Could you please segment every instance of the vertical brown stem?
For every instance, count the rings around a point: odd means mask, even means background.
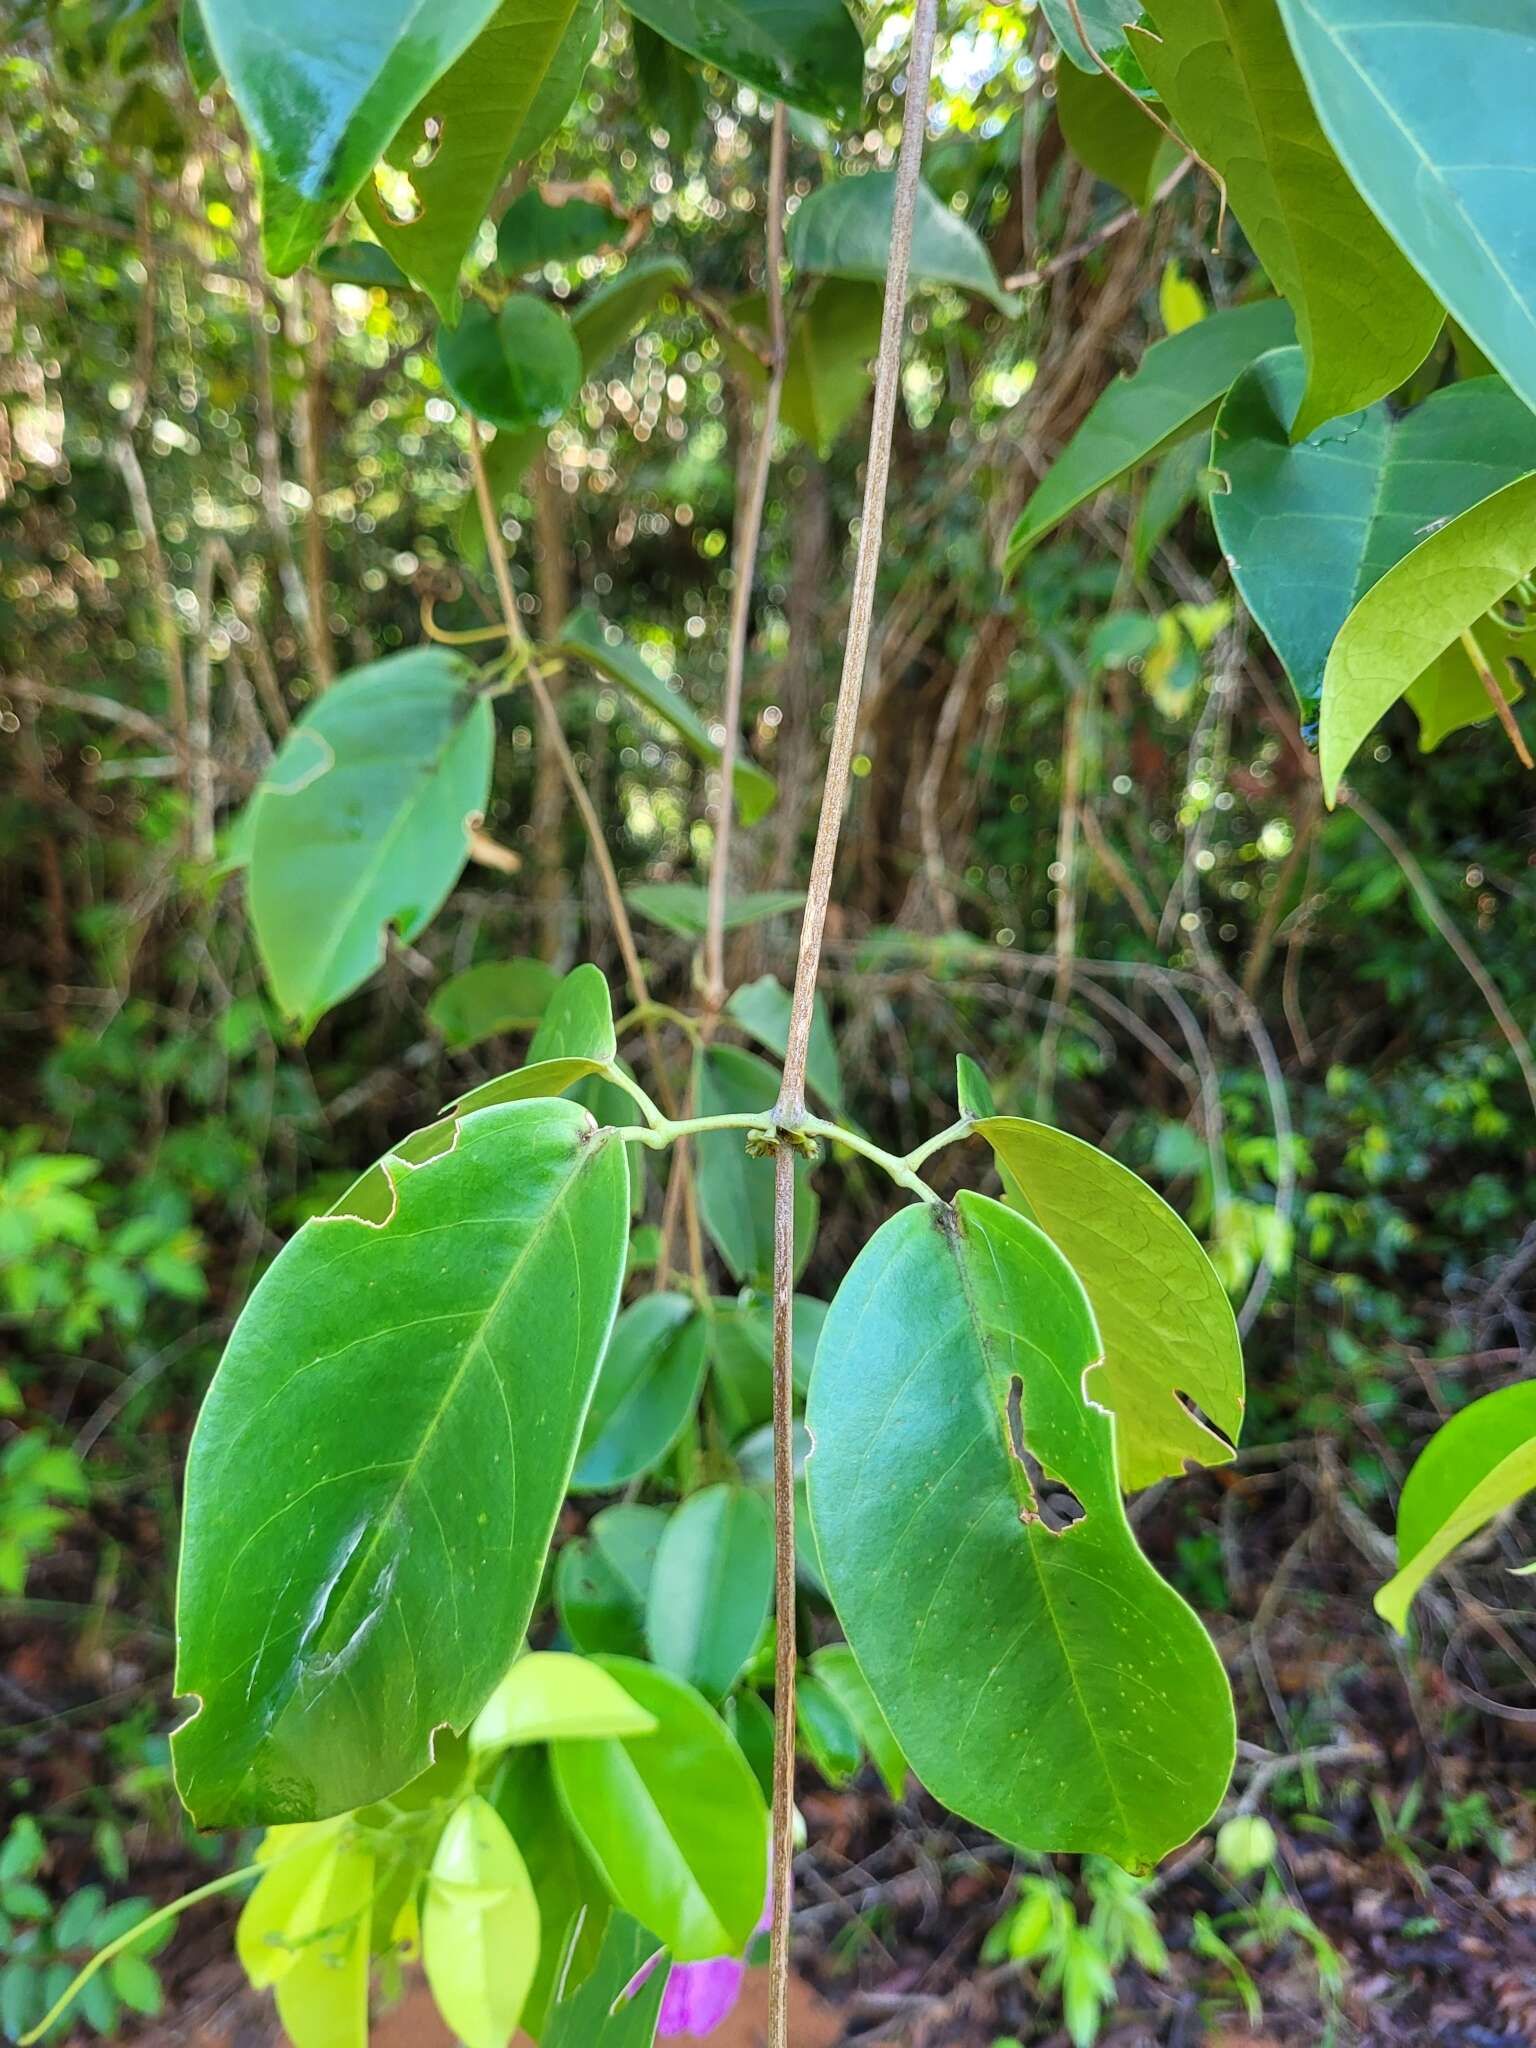
[[[332,327],[330,290],[319,278],[308,278],[303,296],[310,329],[305,348],[305,383],[295,418],[299,448],[301,477],[308,500],[304,531],[304,570],[309,628],[309,649],[316,687],[323,688],[335,678],[335,660],[328,619],[326,543],[321,505],[323,490],[323,453],[327,440],[329,405],[328,376]]]
[[[561,867],[563,784],[560,762],[549,744],[541,744],[537,751],[530,828],[536,866],[535,889],[540,951],[546,959],[555,959],[562,945],[561,913],[564,885]],[[548,460],[541,457],[533,466],[533,491],[535,511],[535,575],[539,604],[539,633],[545,646],[557,641],[569,610],[569,571],[561,486]]]
[[[792,1334],[794,1250],[794,1152],[782,1143],[775,1153],[773,1361],[775,1564],[775,1691],[773,1772],[772,1895],[769,2027],[769,2048],[785,2048],[788,2041],[788,1998],[793,1869],[793,1794],[796,1738],[795,1687],[797,1658],[793,1449],[793,1427],[780,1425],[780,1419],[793,1417]]]

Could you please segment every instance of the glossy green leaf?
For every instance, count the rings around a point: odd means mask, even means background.
[[[306,1033],[323,1013],[368,979],[384,957],[385,931],[394,927],[407,942],[419,935],[444,902],[467,857],[469,836],[488,800],[494,736],[490,705],[474,691],[472,670],[443,649],[423,649],[386,658],[351,673],[314,702],[291,730],[264,775],[254,805],[248,876],[249,903],[258,951],[280,1008]]]
[[[883,170],[837,176],[814,190],[790,218],[786,250],[797,269],[803,273],[884,283],[890,243],[895,191],[895,172]],[[950,209],[927,184],[919,184],[909,272],[914,284],[944,284],[984,297],[1010,317],[1019,311],[1020,300],[1003,289],[987,247],[964,219]]]
[[[863,98],[864,51],[858,31],[842,0],[625,0],[629,11],[673,44],[770,97],[837,123],[856,116]]]
[[[576,0],[563,35],[552,56],[516,133],[510,140],[507,161],[514,164],[529,163],[561,127],[578,94],[599,41],[603,24],[605,0]]]
[[[796,1685],[797,1735],[801,1746],[830,1785],[837,1786],[847,1783],[863,1762],[863,1746],[857,1732],[836,1695],[813,1674],[802,1673]]]
[[[328,245],[317,253],[313,266],[315,273],[328,281],[349,283],[392,290],[413,290],[411,282],[384,248],[376,242],[358,239]]]
[[[655,1723],[607,1673],[587,1659],[566,1653],[536,1651],[520,1656],[483,1707],[468,1732],[471,1752],[495,1751],[515,1744],[648,1733]]]
[[[313,254],[331,223],[358,190],[411,108],[473,42],[496,10],[494,0],[339,0],[321,10],[306,0],[275,0],[259,7],[248,0],[202,0],[211,49],[257,150],[262,176],[264,254],[274,274],[290,275]]]
[[[809,1660],[812,1673],[831,1695],[862,1742],[893,1800],[904,1797],[907,1768],[905,1756],[848,1644],[830,1644],[814,1652]]]
[[[1293,341],[1293,318],[1284,300],[1268,300],[1222,311],[1148,348],[1133,374],[1118,378],[1102,395],[1027,502],[1009,542],[1008,562],[1013,569],[1044,535],[1103,488],[1208,424],[1233,378],[1258,356]]]
[[[1485,1395],[1454,1415],[1434,1435],[1409,1472],[1399,1500],[1397,1534],[1399,1569],[1375,1595],[1375,1608],[1398,1632],[1406,1632],[1411,1603],[1423,1584],[1460,1544],[1536,1488],[1536,1381],[1526,1380]]]
[[[956,1099],[962,1116],[974,1120],[996,1116],[996,1104],[990,1082],[981,1066],[968,1055],[960,1054],[956,1056]]]
[[[625,900],[644,916],[685,938],[702,939],[708,922],[708,892],[703,887],[685,883],[656,883],[639,885],[625,892]],[[803,895],[792,891],[748,892],[728,897],[725,909],[724,929],[733,930],[798,910],[804,902]]]
[[[565,976],[551,993],[528,1049],[528,1062],[521,1068],[475,1088],[452,1106],[458,1114],[515,1101],[560,1095],[581,1081],[606,1073],[616,1063],[617,1047],[609,988],[601,970],[591,963],[582,963]]]
[[[1198,498],[1208,494],[1210,474],[1207,462],[1208,451],[1199,439],[1191,439],[1167,451],[1153,466],[1136,509],[1131,532],[1133,565],[1138,576],[1144,576],[1157,550],[1187,508]]]
[[[438,363],[447,389],[471,414],[510,432],[545,429],[559,419],[580,387],[581,353],[568,319],[559,309],[527,293],[512,295],[496,314],[479,301],[470,302],[457,326],[441,328],[437,340]]]
[[[1135,206],[1144,207],[1160,181],[1178,162],[1177,148],[1147,112],[1139,111],[1132,97],[1097,68],[1085,72],[1074,63],[1057,67],[1055,109],[1062,136],[1075,157],[1099,178],[1122,192]]]
[[[1373,212],[1456,320],[1526,402],[1536,408],[1536,248],[1529,231],[1528,191],[1536,160],[1530,110],[1536,86],[1536,41],[1525,0],[1279,0],[1279,7],[1321,124]]]
[[[710,1321],[711,1366],[717,1412],[728,1439],[735,1443],[771,1419],[773,1331],[771,1301],[765,1294],[740,1300],[716,1302]],[[795,1390],[802,1398],[807,1388],[827,1304],[812,1297],[796,1293],[792,1305],[792,1373]]]
[[[1152,0],[1153,30],[1132,28],[1127,40],[1183,133],[1225,182],[1230,203],[1273,284],[1290,302],[1309,371],[1295,427],[1300,438],[1327,421],[1377,400],[1406,380],[1429,353],[1444,319],[1438,302],[1375,219],[1330,147],[1312,110],[1273,0]]]
[[[786,1054],[791,1003],[789,992],[769,973],[735,989],[726,1004],[729,1015],[782,1062]],[[814,1092],[835,1112],[841,1109],[843,1089],[836,1047],[823,996],[818,992],[815,998],[807,1064],[807,1079]]]
[[[1113,1412],[1118,1466],[1123,1486],[1131,1490],[1184,1472],[1187,1462],[1206,1465],[1227,1462],[1241,1429],[1245,1402],[1241,1344],[1231,1304],[1205,1251],[1176,1212],[1136,1174],[1094,1146],[1044,1124],[997,1116],[976,1125],[1028,1203],[1028,1213],[1067,1259],[1087,1295],[1102,1340],[1103,1358],[1086,1375],[1085,1395]],[[1192,1412],[1194,1403],[1215,1429]]]
[[[845,426],[859,412],[872,385],[872,360],[878,347],[884,295],[875,284],[832,276],[822,281],[795,320],[790,334],[781,401],[781,421],[825,459]]]
[[[1054,36],[1071,64],[1086,72],[1100,73],[1093,51],[1107,57],[1125,44],[1124,28],[1142,15],[1141,0],[1077,0],[1079,18],[1093,48],[1086,47],[1068,0],[1041,0],[1042,10]]]
[[[700,1215],[706,1230],[736,1280],[764,1287],[771,1285],[773,1261],[774,1165],[770,1158],[753,1158],[747,1151],[744,1131],[729,1130],[696,1137],[696,1182]],[[764,1061],[737,1048],[716,1045],[701,1054],[697,1063],[696,1100],[700,1117],[761,1111],[766,1118],[777,1099],[780,1075]],[[797,1164],[795,1202],[795,1272],[802,1270],[814,1238],[820,1203],[810,1187],[804,1162]]]
[[[538,147],[539,99],[547,76],[569,55],[565,40],[576,12],[574,0],[500,0],[500,4],[480,11],[484,27],[450,69],[397,115],[397,132],[387,139],[389,165],[409,178],[413,204],[407,219],[392,212],[371,180],[360,191],[362,209],[378,239],[412,279],[427,291],[446,321],[458,318],[458,274],[510,162],[520,160],[525,124],[532,147]],[[565,93],[555,123],[562,117],[576,84],[560,69],[557,95]]]
[[[690,1495],[671,1517],[660,1543],[648,1593],[646,1631],[651,1658],[659,1667],[692,1684],[710,1698],[719,1699],[731,1690],[758,1645],[772,1605],[774,1576],[774,1534],[771,1513],[762,1495],[739,1486],[720,1484]]]
[[[1536,477],[1529,476],[1508,485],[1435,530],[1386,571],[1349,613],[1334,643],[1326,666],[1320,717],[1320,761],[1325,792],[1331,804],[1350,760],[1371,729],[1443,652],[1474,626],[1536,565]]]
[[[543,1016],[559,978],[543,960],[522,958],[482,963],[451,977],[437,990],[427,1008],[428,1019],[452,1050],[466,1050],[495,1035],[534,1028]]]
[[[566,1815],[622,1911],[635,1915],[684,1963],[744,1952],[762,1909],[767,1852],[767,1812],[754,1775],[720,1719],[694,1689],[670,1674],[629,1658],[606,1658],[602,1663],[658,1723],[655,1733],[641,1737],[551,1745],[556,1784]]]
[[[1351,609],[1374,583],[1428,532],[1536,467],[1536,417],[1498,379],[1484,378],[1443,388],[1400,417],[1381,404],[1332,423],[1293,444],[1289,428],[1306,379],[1300,351],[1284,349],[1262,358],[1237,379],[1217,415],[1211,457],[1220,482],[1210,501],[1218,537],[1243,599],[1279,654],[1305,713],[1315,715],[1329,651]]]
[[[641,1968],[657,1954],[657,1938],[628,1916],[619,1912],[609,1920],[596,1964],[585,1979],[573,1973],[566,1994],[551,2015],[540,2048],[652,2048],[668,1974],[665,1957],[630,1994]]]
[[[200,1826],[308,1819],[383,1797],[426,1767],[434,1729],[467,1726],[505,1672],[524,1633],[618,1298],[627,1233],[628,1179],[623,1149],[573,1103],[539,1100],[460,1118],[454,1147],[420,1168],[395,1168],[396,1210],[382,1225],[334,1215],[309,1221],[263,1277],[241,1316],[200,1415],[188,1466],[178,1607],[177,1691],[201,1703],[172,1740],[178,1788]]]
[[[485,1797],[471,1793],[450,1814],[433,1857],[421,1917],[422,1966],[439,2012],[465,2048],[506,2048],[520,2017],[538,1965],[541,1934],[540,1909],[524,1859],[500,1815]]]
[[[613,1908],[599,1877],[568,1825],[556,1795],[548,1752],[542,1745],[522,1745],[506,1750],[491,1782],[489,1797],[519,1847],[540,1909],[541,1935],[537,1965],[523,2008],[523,2029],[534,2039],[544,2043],[551,2006],[568,1966],[570,1983],[579,1983],[596,1968]]]
[[[959,1814],[1032,1852],[1102,1852],[1134,1868],[1148,1867],[1207,1820],[1228,1784],[1235,1742],[1230,1692],[1217,1654],[1193,1614],[1143,1559],[1127,1522],[1117,1481],[1111,1417],[1082,1397],[1083,1374],[1102,1352],[1087,1297],[1059,1251],[1029,1222],[981,1195],[961,1194],[955,1212],[919,1204],[883,1225],[851,1268],[826,1319],[808,1401],[810,1504],[825,1578],[844,1631],[901,1747],[931,1794]]]
[[[591,610],[583,608],[569,617],[556,644],[560,654],[586,664],[641,703],[699,759],[710,765],[719,765],[722,750],[682,691],[657,674],[640,652]],[[750,760],[738,760],[732,780],[741,821],[750,826],[771,808],[777,795],[773,779]]]
[[[598,1513],[589,1525],[587,1537],[565,1545],[558,1554],[555,1577],[555,1600],[561,1623],[577,1647],[591,1654],[641,1655],[644,1645],[644,1615],[657,1551],[669,1517],[668,1510],[637,1503],[619,1503]]]
[[[654,1469],[675,1443],[696,1408],[705,1370],[706,1325],[691,1298],[662,1290],[642,1297],[619,1315],[604,1358],[571,1484],[575,1491],[599,1491],[622,1486]]]
[[[746,1686],[725,1702],[723,1712],[726,1724],[751,1767],[766,1800],[771,1804],[773,1779],[774,1723],[772,1709],[758,1692]]]
[[[698,63],[636,17],[630,23],[631,48],[639,91],[639,103],[647,126],[664,129],[672,146],[680,155],[689,152],[703,122],[706,99],[706,78]]]
[[[607,247],[622,235],[625,223],[610,208],[578,193],[549,200],[545,187],[532,185],[517,197],[502,216],[497,233],[497,259],[502,269],[514,276],[539,269],[548,263],[569,263]]]

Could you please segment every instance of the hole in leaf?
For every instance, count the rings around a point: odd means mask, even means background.
[[[425,116],[422,126],[422,138],[410,155],[409,163],[412,169],[425,169],[433,162],[441,147],[444,131],[444,123],[438,116]]]
[[[1086,1511],[1078,1497],[1062,1482],[1048,1475],[1025,1441],[1023,1421],[1023,1380],[1016,1373],[1010,1381],[1006,1409],[1010,1453],[1025,1473],[1035,1505],[1033,1512],[1027,1507],[1021,1510],[1020,1519],[1025,1522],[1038,1521],[1049,1533],[1058,1534],[1085,1517]]]
[[[424,210],[409,174],[382,160],[374,167],[374,181],[382,207],[392,222],[399,226],[411,225],[422,217]]]
[[[1218,1424],[1182,1389],[1174,1389],[1174,1398],[1201,1427],[1234,1452],[1236,1447],[1230,1435]]]

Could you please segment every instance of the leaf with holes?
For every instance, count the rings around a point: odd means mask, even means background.
[[[1134,1489],[1185,1471],[1187,1463],[1216,1464],[1229,1460],[1244,1414],[1244,1373],[1239,1335],[1230,1302],[1205,1251],[1173,1209],[1137,1175],[1090,1144],[1042,1124],[1016,1118],[986,1116],[975,1125],[1037,1223],[1071,1265],[1088,1298],[1103,1344],[1103,1359],[1086,1375],[1085,1395],[1114,1413],[1117,1462],[1123,1487]],[[1190,1410],[1194,1403],[1215,1429]]]
[[[659,1290],[641,1298],[621,1313],[612,1333],[588,1415],[571,1484],[574,1491],[598,1491],[626,1485],[655,1468],[678,1439],[696,1407],[705,1369],[706,1323],[690,1297]]]
[[[1437,529],[1393,565],[1354,606],[1337,635],[1326,665],[1320,716],[1319,751],[1324,790],[1331,805],[1352,756],[1376,724],[1432,664],[1480,622],[1536,565],[1536,475],[1513,482]]]
[[[699,759],[712,767],[720,764],[721,748],[681,690],[658,675],[635,647],[591,609],[581,609],[567,619],[556,646],[559,653],[588,665],[650,711]],[[751,761],[738,759],[732,780],[737,806],[744,824],[754,824],[772,807],[776,797],[775,781]]]
[[[437,990],[427,1008],[428,1019],[452,1051],[464,1051],[495,1035],[534,1028],[543,1016],[559,978],[543,960],[526,958],[481,963],[451,977]]]
[[[1536,137],[1529,114],[1536,94],[1536,39],[1524,0],[1281,0],[1278,5],[1322,127],[1375,215],[1463,329],[1529,405],[1536,409],[1536,245],[1530,233],[1529,188],[1536,165]]]
[[[1375,1595],[1375,1610],[1400,1633],[1407,1629],[1410,1606],[1421,1587],[1458,1546],[1536,1488],[1536,1380],[1513,1384],[1470,1403],[1440,1428],[1411,1468],[1399,1499],[1397,1529],[1398,1571]]]
[[[393,1166],[394,1214],[377,1225],[340,1214],[308,1222],[263,1277],[241,1316],[200,1415],[189,1459],[178,1604],[177,1690],[200,1703],[172,1740],[179,1791],[202,1827],[311,1819],[387,1795],[427,1766],[434,1730],[467,1726],[506,1671],[524,1633],[618,1298],[627,1238],[628,1174],[622,1146],[574,1103],[538,1100],[459,1118],[452,1148],[420,1167]]]
[[[1210,503],[1218,537],[1245,602],[1279,654],[1306,715],[1315,717],[1329,651],[1352,608],[1373,584],[1432,530],[1536,467],[1536,418],[1499,379],[1482,378],[1446,387],[1400,416],[1383,404],[1346,416],[1293,443],[1290,430],[1306,381],[1301,351],[1284,349],[1263,357],[1238,377],[1216,417],[1211,458],[1219,483]],[[1478,686],[1483,717],[1492,708]]]
[[[520,2018],[537,1969],[541,1937],[540,1907],[524,1860],[502,1817],[484,1797],[472,1793],[451,1812],[434,1852],[421,1911],[421,1963],[438,2010],[464,2048],[504,2048]]]
[[[825,1579],[846,1636],[903,1752],[934,1798],[1010,1843],[1034,1852],[1098,1852],[1143,1870],[1209,1819],[1228,1783],[1236,1742],[1230,1694],[1218,1656],[1192,1612],[1146,1563],[1128,1526],[1116,1477],[1112,1419],[1083,1396],[1083,1376],[1102,1352],[1089,1303],[1069,1265],[1039,1229],[987,1197],[962,1193],[954,1212],[924,1204],[901,1211],[878,1231],[846,1275],[823,1329],[808,1401],[810,1505]]]
[[[840,175],[814,190],[790,219],[786,251],[802,273],[884,283],[890,245],[895,196],[895,171],[878,171]],[[925,183],[919,185],[912,240],[910,272],[913,283],[949,285],[987,299],[1010,318],[1019,311],[1020,301],[1001,286],[990,254],[978,234]]]
[[[857,115],[863,96],[864,53],[860,35],[842,0],[626,0],[627,10],[676,46],[768,96],[836,123]]]
[[[454,398],[472,414],[508,432],[543,431],[558,420],[574,397],[582,379],[580,351],[568,318],[559,309],[527,293],[515,294],[495,313],[478,301],[472,302],[457,325],[439,330],[436,352],[444,383]]]
[[[445,320],[457,319],[459,272],[508,166],[523,155],[522,130],[549,122],[548,105],[540,113],[540,93],[553,72],[565,101],[552,120],[558,125],[592,48],[581,41],[595,27],[571,0],[504,0],[491,10],[480,9],[486,25],[454,65],[407,109],[385,152],[391,168],[410,179],[414,210],[407,218],[396,217],[371,180],[359,194],[363,211],[380,242],[413,280],[428,292]],[[576,22],[572,47],[565,41]],[[544,138],[530,134],[532,148]]]
[[[658,1723],[653,1734],[616,1740],[554,1743],[551,1748],[557,1789],[567,1818],[621,1910],[641,1920],[683,1962],[743,1953],[761,1913],[767,1854],[767,1813],[754,1773],[719,1718],[692,1687],[665,1672],[626,1657],[598,1660]]]
[[[305,0],[277,0],[255,7],[247,0],[204,0],[203,15],[213,55],[249,131],[261,165],[264,253],[275,275],[289,275],[309,259],[332,222],[355,194],[412,106],[474,41],[495,11],[495,0],[339,0],[320,10]]]
[[[651,1661],[718,1701],[731,1690],[758,1645],[773,1601],[774,1535],[770,1510],[762,1495],[737,1485],[719,1484],[694,1493],[673,1513],[661,1540],[648,1592],[646,1635]]]
[[[771,1285],[773,1260],[774,1161],[748,1154],[743,1130],[725,1130],[696,1137],[698,1203],[704,1227],[736,1280],[766,1288]],[[696,1069],[696,1099],[699,1116],[761,1112],[766,1120],[777,1099],[779,1075],[758,1057],[733,1047],[710,1046],[699,1057]],[[795,1273],[802,1271],[814,1238],[819,1202],[808,1183],[808,1169],[803,1161],[797,1164],[795,1194]]]
[[[1127,41],[1183,133],[1225,183],[1232,207],[1273,284],[1291,303],[1309,371],[1294,430],[1302,438],[1327,421],[1380,399],[1408,378],[1432,348],[1444,317],[1438,302],[1368,209],[1317,123],[1273,0],[1151,0],[1152,28],[1131,28]]]
[[[1224,310],[1148,348],[1134,372],[1110,384],[1028,500],[1009,540],[1008,567],[1013,570],[1046,533],[1104,488],[1208,425],[1235,376],[1257,357],[1294,340],[1292,315],[1283,300],[1269,300]]]
[[[475,689],[468,665],[441,649],[423,649],[386,658],[351,673],[314,702],[292,729],[269,765],[254,801],[249,850],[249,902],[258,951],[279,1006],[306,1034],[324,1012],[367,981],[383,959],[386,930],[396,929],[407,942],[420,934],[444,902],[467,857],[470,833],[488,801],[494,739],[491,706]]]

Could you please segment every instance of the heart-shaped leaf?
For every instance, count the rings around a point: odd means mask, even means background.
[[[252,809],[248,887],[256,944],[279,1006],[306,1033],[324,1012],[367,980],[383,959],[386,929],[413,940],[435,916],[464,866],[471,832],[488,800],[494,739],[490,705],[474,688],[470,667],[442,649],[422,649],[386,658],[353,672],[316,700],[291,730],[265,773]]]
[[[1122,1485],[1129,1491],[1184,1472],[1187,1463],[1216,1464],[1229,1460],[1244,1414],[1244,1374],[1239,1334],[1231,1305],[1209,1258],[1177,1213],[1136,1174],[1090,1144],[1045,1125],[1018,1118],[987,1117],[976,1124],[1030,1215],[1067,1259],[1088,1297],[1103,1345],[1103,1359],[1086,1374],[1084,1393],[1114,1413],[1116,1457]]]
[[[810,1505],[826,1584],[857,1660],[906,1757],[935,1798],[1011,1843],[1036,1852],[1097,1852],[1145,1869],[1207,1820],[1226,1788],[1236,1743],[1229,1687],[1216,1652],[1191,1611],[1146,1563],[1129,1528],[1118,1488],[1111,1418],[1083,1395],[1083,1375],[1102,1352],[1091,1311],[1078,1279],[1041,1230],[989,1198],[962,1193],[955,1212],[925,1204],[901,1211],[878,1231],[849,1271],[824,1325],[808,1401]]]
[[[421,1167],[394,1166],[395,1213],[378,1225],[339,1215],[308,1222],[264,1276],[242,1314],[200,1416],[188,1467],[178,1612],[177,1689],[201,1704],[172,1740],[179,1790],[201,1826],[310,1819],[388,1795],[427,1766],[434,1729],[467,1726],[506,1671],[524,1632],[618,1298],[627,1235],[628,1175],[622,1146],[569,1102],[534,1101],[459,1118],[452,1147]]]
[[[1292,305],[1309,374],[1294,427],[1298,437],[1382,397],[1407,379],[1432,348],[1443,319],[1439,303],[1373,216],[1327,142],[1309,102],[1273,0],[1151,0],[1152,29],[1131,28],[1128,43],[1184,134],[1225,183],[1232,206],[1270,279]]]

